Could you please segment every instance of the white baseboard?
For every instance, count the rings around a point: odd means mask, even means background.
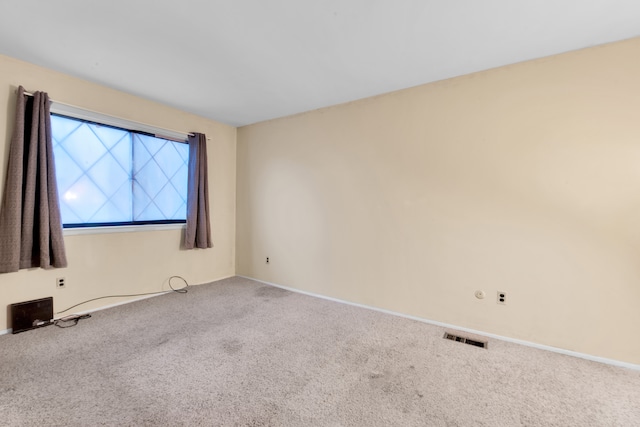
[[[124,301],[119,302],[112,304],[91,309],[82,311],[72,312],[72,314],[76,315],[82,315],[107,309],[126,304],[158,296],[167,294],[173,292],[173,290],[169,290],[165,291],[158,291],[158,293],[153,295],[147,295]],[[231,275],[220,278],[215,279],[204,283],[210,283],[230,278],[236,276]],[[53,320],[57,320],[64,317],[70,316],[71,314],[66,314],[63,316],[55,316]],[[65,313],[68,311],[70,312],[72,310],[66,310]],[[188,286],[194,286],[193,284]],[[61,314],[59,312],[55,314]]]
[[[543,350],[579,358],[614,366],[640,371],[640,365],[601,357],[545,345],[527,341],[503,336],[472,329],[427,319],[392,311],[360,304],[297,289],[265,281],[250,277],[238,275],[240,277],[283,289],[302,294],[335,302],[388,314],[405,318],[445,328],[449,328],[503,341]]]
[[[65,313],[68,311],[70,313],[59,316],[54,316],[53,320],[57,320],[72,315],[70,314],[78,315],[82,315],[91,313],[138,301],[162,295],[173,292],[171,289],[167,291],[158,291],[158,293],[153,295],[147,295],[124,301],[122,301],[104,306],[99,307],[81,311],[76,311],[66,310]],[[236,275],[230,275],[224,277],[218,278],[205,283],[210,283],[230,278]],[[11,328],[3,330],[0,330],[0,335],[10,334],[12,332]],[[55,313],[60,314],[61,312]]]
[[[131,300],[123,301],[105,306],[77,312],[72,312],[72,314],[77,315],[82,315],[102,310],[137,301],[146,299],[165,294],[173,291],[168,291],[152,295],[144,296]],[[13,333],[11,328],[10,328],[4,330],[0,330],[0,336]],[[63,316],[55,316],[52,320],[56,320],[72,315],[70,314],[66,314]]]
[[[162,291],[157,294],[153,295],[149,295],[138,297],[134,299],[130,299],[125,301],[122,301],[104,306],[93,308],[86,310],[80,311],[76,311],[66,310],[70,313],[58,316],[54,316],[54,320],[59,320],[59,319],[73,315],[82,315],[104,310],[122,305],[155,297],[167,294],[173,291]]]

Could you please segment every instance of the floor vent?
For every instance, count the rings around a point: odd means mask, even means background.
[[[482,341],[456,335],[446,332],[445,331],[444,338],[447,339],[463,343],[470,345],[479,347],[487,349],[487,344],[489,344],[485,341]]]

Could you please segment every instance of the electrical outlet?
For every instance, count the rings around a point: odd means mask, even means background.
[[[497,294],[497,303],[499,304],[506,305],[506,293],[501,291],[498,291]]]
[[[61,278],[56,278],[56,287],[59,288],[65,288],[65,286],[66,282],[64,277],[59,277]]]
[[[266,257],[266,264],[269,264],[270,260],[269,261],[269,257]]]

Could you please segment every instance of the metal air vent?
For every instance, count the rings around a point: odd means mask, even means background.
[[[486,349],[488,344],[486,341],[482,341],[465,337],[447,332],[446,331],[443,338],[455,341],[478,347],[484,348]]]

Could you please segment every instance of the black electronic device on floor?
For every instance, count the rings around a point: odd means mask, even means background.
[[[53,297],[48,297],[40,299],[11,304],[12,333],[14,334],[41,327],[52,324],[53,314]]]

